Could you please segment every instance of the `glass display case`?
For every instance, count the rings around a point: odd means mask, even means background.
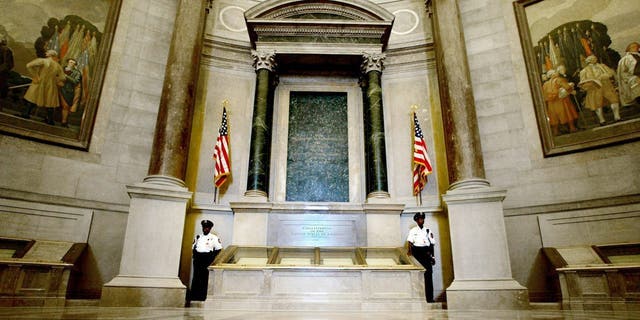
[[[424,310],[426,306],[424,287],[423,269],[415,259],[407,256],[404,248],[386,247],[286,247],[264,246],[229,246],[223,250],[209,268],[209,287],[205,307],[214,309],[228,306],[232,304],[244,310],[257,309],[287,308],[292,305],[299,307],[317,308],[319,304],[336,305],[351,308],[362,309],[400,307],[406,310]]]
[[[214,262],[211,268],[263,268],[267,267],[282,268],[290,267],[301,268],[331,268],[378,269],[382,268],[403,269],[421,269],[421,266],[415,264],[406,254],[402,248],[336,247],[262,247],[240,246],[230,246],[223,251]]]

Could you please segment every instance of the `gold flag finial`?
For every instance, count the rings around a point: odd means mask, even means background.
[[[224,108],[228,107],[229,104],[229,100],[228,99],[224,99],[222,102],[222,104]]]
[[[410,106],[412,113],[416,113],[419,107],[418,105],[414,104]]]

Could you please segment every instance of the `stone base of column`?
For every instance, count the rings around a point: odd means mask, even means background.
[[[256,246],[265,246],[267,243],[268,221],[268,214],[272,211],[273,204],[269,203],[265,201],[257,201],[235,202],[229,203],[233,212],[233,234],[232,243],[235,245]]]
[[[179,278],[156,278],[136,277],[118,276],[103,287],[100,305],[104,307],[185,307],[186,287],[182,283]]]
[[[372,204],[381,204],[388,203],[391,199],[390,195],[388,192],[384,191],[375,191],[368,194],[367,193],[367,197],[366,202]]]
[[[366,215],[366,220],[367,226],[366,230],[367,234],[367,246],[373,247],[377,246],[384,247],[393,247],[397,246],[399,240],[403,243],[401,232],[401,224],[400,217],[404,208],[404,204],[375,204],[367,203],[364,207]]]
[[[154,183],[145,182],[127,186],[127,190],[131,198],[119,274],[102,288],[101,306],[170,307],[184,307],[186,288],[178,277],[186,210],[192,195],[187,189],[174,183],[169,179],[153,178]]]
[[[490,280],[484,279],[482,280],[454,280],[452,284],[446,289],[447,303],[447,309],[452,310],[476,310],[480,309],[489,310],[520,310],[529,308],[529,303],[528,290],[513,279],[504,279]]]
[[[268,202],[268,195],[266,192],[259,190],[247,190],[244,194],[244,196],[243,200],[249,202]]]
[[[469,179],[453,185],[443,198],[447,206],[454,271],[454,280],[452,284],[447,290],[447,308],[452,310],[457,309],[467,310],[472,309],[528,309],[528,293],[527,289],[514,280],[512,276],[503,209],[503,201],[506,195],[506,189],[492,188],[484,179]]]

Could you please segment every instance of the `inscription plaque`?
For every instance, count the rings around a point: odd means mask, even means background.
[[[353,221],[315,221],[282,221],[280,235],[283,241],[294,246],[329,246],[338,244],[342,246],[355,246],[355,226]]]
[[[366,220],[363,214],[341,214],[313,213],[296,213],[284,214],[274,213],[269,216],[269,228],[267,244],[273,246],[302,247],[354,247],[366,245]]]

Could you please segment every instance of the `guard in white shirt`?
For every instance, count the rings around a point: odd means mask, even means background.
[[[206,300],[207,292],[207,287],[209,275],[208,267],[214,260],[217,255],[222,249],[222,245],[220,239],[215,235],[210,233],[214,223],[209,220],[201,220],[203,235],[197,235],[193,244],[193,264],[194,268],[190,296],[189,300],[203,301]]]
[[[425,269],[424,277],[425,285],[425,293],[427,302],[434,302],[433,291],[432,267],[435,263],[434,252],[434,248],[436,243],[434,235],[428,228],[424,227],[425,214],[420,212],[415,214],[413,219],[418,225],[411,229],[407,238],[408,246],[409,249],[408,254],[414,256]]]

